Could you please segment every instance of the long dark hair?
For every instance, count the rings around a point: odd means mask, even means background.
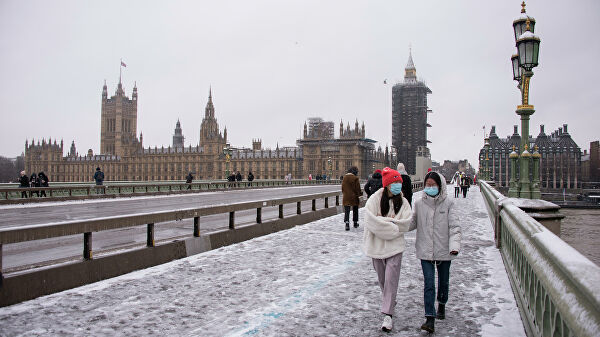
[[[388,195],[388,190],[385,186],[383,189],[381,198],[380,203],[380,207],[381,215],[385,217],[388,213],[390,208],[389,201],[390,199],[393,201],[394,207],[394,211],[397,215],[403,203],[402,198],[403,200],[402,193],[401,193],[390,198],[389,196]]]

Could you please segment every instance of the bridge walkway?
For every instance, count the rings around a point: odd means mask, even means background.
[[[370,260],[361,251],[363,227],[345,232],[341,214],[291,229],[172,262],[0,309],[0,336],[29,335],[121,335],[258,336],[416,336],[427,334],[418,330],[424,319],[422,272],[414,250],[415,232],[407,234],[407,248],[403,258],[393,331],[388,334],[379,330],[383,318],[379,310],[381,292]],[[473,187],[467,197],[455,199],[459,211],[463,234],[463,250],[451,266],[450,291],[446,320],[436,322],[436,333],[445,336],[526,336],[499,250],[494,247],[493,230],[478,187]]]

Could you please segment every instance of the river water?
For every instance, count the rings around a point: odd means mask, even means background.
[[[600,239],[600,209],[573,209],[561,208],[559,212],[566,216],[561,223],[561,238],[578,251],[596,264],[600,266],[600,244],[598,243]]]

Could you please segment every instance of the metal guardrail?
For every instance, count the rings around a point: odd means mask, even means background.
[[[600,329],[600,292],[597,285],[600,280],[600,268],[520,209],[484,181],[479,182],[487,210],[494,225],[497,246],[500,250],[514,292],[517,299],[526,331],[528,336],[597,336]]]
[[[340,180],[309,180],[297,179],[288,181],[284,180],[262,180],[231,182],[224,180],[186,183],[181,181],[142,183],[128,182],[107,182],[103,185],[77,183],[53,184],[49,187],[29,187],[25,188],[15,187],[0,187],[0,200],[13,200],[18,199],[23,202],[29,201],[35,193],[37,198],[44,198],[39,196],[43,190],[47,197],[99,196],[104,195],[138,195],[162,193],[182,193],[215,190],[238,188],[255,188],[279,186],[294,185],[313,185],[340,184]],[[22,198],[24,192],[28,197]]]
[[[83,234],[83,259],[92,259],[92,233],[103,231],[143,225],[147,225],[147,247],[154,247],[154,227],[156,223],[193,218],[194,226],[192,236],[200,237],[200,216],[229,213],[229,230],[235,230],[235,212],[252,209],[256,209],[256,223],[262,223],[262,207],[278,206],[279,210],[278,219],[284,219],[284,204],[297,203],[297,215],[302,214],[301,203],[310,200],[312,204],[312,211],[316,211],[316,200],[324,198],[324,207],[329,209],[329,198],[335,197],[335,206],[340,205],[340,192],[333,192],[310,194],[286,198],[270,199],[225,205],[181,209],[170,211],[163,211],[121,216],[115,216],[83,220],[5,228],[0,229],[0,280],[2,276],[2,245],[79,234]]]

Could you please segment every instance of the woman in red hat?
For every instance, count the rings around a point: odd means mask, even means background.
[[[402,176],[398,171],[385,167],[382,172],[382,181],[383,187],[372,194],[365,206],[364,252],[368,256],[372,258],[374,268],[377,273],[379,284],[382,291],[382,299],[381,312],[385,315],[381,329],[387,332],[391,331],[393,324],[392,317],[394,313],[402,256],[405,246],[404,233],[409,230],[412,213],[409,203],[402,195]]]

